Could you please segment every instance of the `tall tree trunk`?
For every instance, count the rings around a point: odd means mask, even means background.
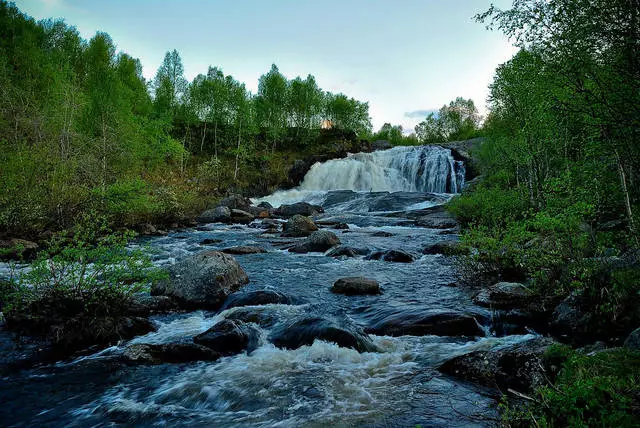
[[[628,218],[629,226],[629,230],[633,240],[636,247],[640,246],[637,235],[631,202],[627,183],[627,179],[625,170],[624,165],[619,153],[616,148],[615,153],[622,190],[625,204],[626,212]]]
[[[203,152],[203,148],[206,135],[207,126],[207,122],[205,119],[204,124],[204,128],[202,134],[200,150],[201,154]]]
[[[238,179],[237,178],[238,171],[239,167],[239,156],[240,152],[241,136],[241,128],[242,123],[240,120],[239,124],[238,137],[236,154],[235,163],[234,176],[234,180]]]
[[[217,118],[214,122],[214,156],[217,160],[218,157],[217,140],[217,124],[218,126]]]

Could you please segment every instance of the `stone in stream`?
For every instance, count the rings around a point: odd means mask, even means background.
[[[445,206],[439,206],[428,209],[428,213],[420,217],[416,218],[416,225],[421,227],[437,229],[449,229],[457,227],[458,223],[452,215],[447,212]]]
[[[308,217],[317,215],[324,212],[324,209],[321,207],[316,205],[312,205],[306,202],[298,202],[293,204],[289,205],[284,204],[277,208],[273,213],[277,216],[287,218],[297,215],[307,216]]]
[[[518,283],[500,282],[482,290],[474,297],[473,302],[480,306],[489,307],[497,309],[511,309],[524,307],[532,300],[533,296],[532,292],[522,284]]]
[[[152,296],[144,291],[139,293],[135,293],[129,300],[127,304],[126,313],[131,315],[140,316],[148,316],[155,313],[167,313],[179,309],[179,307],[173,299],[167,296]]]
[[[295,245],[288,250],[291,252],[297,253],[320,252],[324,252],[341,243],[340,239],[332,232],[325,230],[320,230],[313,233],[301,243]]]
[[[326,253],[327,256],[339,258],[340,257],[347,257],[347,258],[351,257],[362,256],[367,255],[370,251],[365,248],[360,248],[352,247],[344,245],[339,245],[332,248]]]
[[[202,223],[228,223],[232,221],[231,218],[232,213],[230,208],[226,206],[219,206],[214,209],[207,210],[200,214],[196,219],[197,222]]]
[[[635,350],[636,351],[640,351],[640,327],[639,327],[629,334],[624,343],[624,346],[629,349]]]
[[[339,323],[333,320],[317,317],[310,317],[298,320],[290,324],[274,329],[269,338],[269,341],[279,348],[292,349],[296,349],[302,346],[313,344],[315,340],[321,340],[333,343],[341,347],[354,349],[360,352],[373,352],[378,351],[376,347],[368,336],[358,327],[344,323]]]
[[[555,343],[552,339],[537,337],[526,341],[485,351],[476,351],[451,359],[440,366],[439,371],[452,376],[491,387],[506,389],[510,388],[522,392],[529,392],[538,387],[548,385],[550,380],[553,380],[562,365],[564,358],[559,355],[553,357],[544,355],[548,348]]]
[[[267,251],[261,247],[249,246],[239,246],[235,247],[226,248],[221,250],[223,253],[235,255],[243,255],[252,254],[267,253]]]
[[[255,218],[255,216],[251,213],[243,210],[235,209],[231,209],[231,221],[234,223],[244,224],[248,224],[252,222]]]
[[[398,309],[393,308],[375,314],[371,317],[369,326],[364,330],[371,334],[391,336],[402,336],[406,335],[417,336],[431,335],[444,336],[454,336],[485,337],[485,332],[478,323],[473,315],[454,311],[444,311],[440,312],[424,310],[420,308]]]
[[[232,256],[216,251],[209,251],[185,258],[169,268],[169,278],[160,281],[152,286],[151,295],[163,295],[171,297],[184,308],[191,309],[218,309],[224,302],[228,296],[249,282],[246,273]]]
[[[205,246],[218,244],[223,242],[222,240],[218,239],[212,239],[208,238],[201,241],[200,241],[199,245]]]
[[[372,235],[370,236],[377,237],[390,237],[394,236],[394,234],[389,232],[383,231],[379,231],[372,233]]]
[[[237,194],[231,194],[231,195],[221,200],[218,204],[218,206],[225,206],[231,209],[245,210],[252,205],[250,199],[249,199]]]
[[[318,228],[313,221],[313,220],[308,217],[300,215],[294,215],[284,224],[283,231],[283,236],[294,237],[305,237],[311,235],[313,232],[318,230]]]
[[[342,294],[350,296],[355,295],[372,295],[381,294],[380,287],[378,281],[372,279],[361,277],[350,277],[340,279],[334,283],[331,289],[332,293]]]
[[[380,260],[388,262],[409,263],[415,261],[415,257],[413,255],[402,250],[388,250],[386,251],[381,251],[375,252],[370,255],[366,257],[366,260]]]
[[[258,347],[259,337],[259,332],[255,327],[238,320],[225,319],[204,332],[194,337],[194,343],[204,346],[216,352],[226,355],[231,355],[239,353],[245,350],[249,352],[254,350]]]
[[[245,293],[234,293],[228,298],[223,307],[225,309],[244,306],[255,306],[271,304],[291,304],[292,300],[291,298],[278,291],[269,289],[264,289],[262,290],[258,290]]]
[[[198,361],[214,361],[220,358],[221,354],[207,347],[193,343],[170,343],[166,344],[133,344],[126,348],[122,357],[125,362],[136,364],[145,364],[154,365],[166,363],[182,363]]]

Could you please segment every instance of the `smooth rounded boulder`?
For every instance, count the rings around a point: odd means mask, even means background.
[[[318,228],[311,218],[300,215],[294,215],[284,224],[283,229],[283,236],[294,237],[306,237],[312,234],[313,232],[318,230]]]
[[[230,296],[224,304],[223,308],[228,309],[235,307],[250,306],[255,306],[271,304],[289,304],[293,303],[291,298],[278,291],[269,289],[264,289],[262,290],[258,290],[245,293],[235,293]]]
[[[230,208],[226,206],[219,206],[213,209],[208,210],[199,215],[196,219],[197,222],[202,223],[227,223],[231,222],[232,213]]]
[[[359,248],[342,245],[339,245],[332,248],[325,254],[329,257],[333,257],[337,258],[344,257],[348,258],[367,255],[370,251],[365,248]]]
[[[169,278],[158,282],[152,287],[151,294],[168,296],[172,298],[183,307],[189,309],[218,309],[224,302],[228,296],[250,282],[244,270],[232,256],[216,251],[209,251],[185,258],[169,268]]]
[[[154,365],[166,363],[183,363],[197,361],[214,361],[220,358],[221,354],[214,351],[204,346],[192,343],[169,343],[167,344],[134,344],[127,347],[122,356],[125,362],[135,364],[143,364]]]
[[[454,311],[431,311],[420,308],[393,308],[386,310],[374,312],[369,318],[369,326],[364,330],[370,334],[393,336],[402,336],[406,335],[417,336],[431,335],[446,336],[484,337],[486,334],[473,315]]]
[[[277,208],[274,212],[275,215],[286,218],[291,217],[296,215],[309,216],[314,216],[324,212],[324,209],[321,207],[316,205],[312,205],[306,202],[298,202],[290,205],[284,204]]]
[[[375,352],[377,349],[369,337],[358,327],[351,325],[339,323],[333,320],[315,317],[301,319],[289,324],[275,329],[270,336],[269,339],[276,347],[288,349],[296,349],[302,346],[313,344],[315,340],[321,340],[333,343],[341,347],[354,349],[360,352]]]
[[[348,278],[343,278],[336,281],[333,285],[331,289],[332,292],[338,294],[343,294],[348,296],[359,295],[372,295],[381,294],[379,283],[376,280],[363,277],[350,277]]]
[[[310,236],[301,243],[294,246],[289,249],[290,252],[298,253],[319,252],[324,252],[341,243],[340,239],[332,232],[325,230],[321,230],[312,233]]]
[[[216,352],[226,355],[231,355],[239,353],[245,350],[250,352],[257,348],[259,337],[259,332],[253,327],[239,320],[225,319],[204,332],[194,337],[194,343],[204,346]]]
[[[388,250],[386,251],[379,251],[372,254],[366,257],[367,260],[379,260],[387,262],[404,263],[411,263],[415,261],[415,257],[409,253],[402,250]]]
[[[474,303],[480,306],[488,307],[498,309],[509,309],[521,307],[531,301],[533,296],[531,291],[521,283],[499,282],[480,291],[473,299]]]

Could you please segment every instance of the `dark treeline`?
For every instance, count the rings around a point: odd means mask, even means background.
[[[565,317],[554,326],[554,334],[566,334],[570,343],[590,343],[600,340],[617,345],[640,324],[640,267],[638,251],[640,212],[640,2],[631,0],[515,0],[511,9],[503,10],[493,7],[476,18],[507,34],[521,49],[511,60],[500,66],[490,87],[490,113],[484,125],[487,138],[478,153],[485,179],[470,192],[453,201],[451,208],[467,226],[463,240],[481,251],[473,258],[472,275],[479,279],[482,273],[505,280],[527,281],[540,300],[540,310],[566,298],[562,311],[553,314]],[[526,409],[507,414],[508,426],[635,426],[638,422],[639,355],[621,351],[589,358],[580,353],[566,353],[570,357],[556,384],[539,389]]]
[[[313,76],[288,80],[274,67],[260,78],[258,92],[252,95],[244,85],[214,66],[190,82],[185,79],[181,60],[177,51],[168,52],[153,82],[144,81],[140,61],[118,51],[107,33],[98,33],[88,41],[82,39],[76,29],[58,20],[35,21],[22,13],[12,4],[2,0],[0,8],[0,234],[28,235],[48,229],[58,229],[74,223],[79,215],[91,211],[105,214],[116,224],[132,224],[145,221],[172,222],[181,218],[185,211],[197,211],[227,186],[254,181],[255,170],[274,170],[282,175],[281,150],[302,151],[314,146],[322,124],[368,136],[371,127],[367,104],[345,96],[321,91]]]

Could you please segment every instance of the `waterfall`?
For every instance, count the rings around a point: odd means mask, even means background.
[[[277,204],[304,200],[319,203],[326,192],[337,190],[351,190],[357,192],[413,192],[436,193],[457,193],[462,189],[465,174],[464,163],[453,158],[450,150],[437,146],[400,146],[388,150],[365,153],[350,154],[347,158],[331,160],[313,165],[298,188],[287,191],[278,192],[262,200]]]

